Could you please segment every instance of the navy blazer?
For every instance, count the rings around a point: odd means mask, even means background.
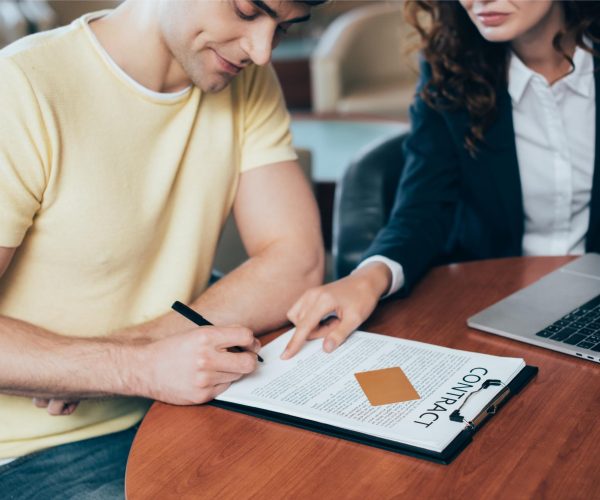
[[[431,266],[442,263],[522,255],[522,243],[524,232],[524,211],[512,116],[512,105],[510,96],[506,87],[499,90],[497,98],[498,111],[497,118],[485,134],[485,140],[474,159],[463,146],[469,122],[466,110],[452,111],[437,111],[428,106],[418,94],[410,109],[412,130],[404,145],[405,163],[394,205],[388,223],[378,234],[366,253],[365,258],[374,255],[382,255],[402,264],[406,282],[400,293],[406,294]],[[586,251],[600,251],[600,87],[600,60],[594,57],[596,109],[596,145],[589,228],[586,237]],[[418,90],[431,78],[431,69],[427,63],[422,63]]]

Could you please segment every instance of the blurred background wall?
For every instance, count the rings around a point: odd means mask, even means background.
[[[68,24],[73,20],[88,12],[96,11],[105,9],[114,8],[119,2],[115,0],[49,0],[48,3],[56,13],[58,17],[58,24],[61,25]]]

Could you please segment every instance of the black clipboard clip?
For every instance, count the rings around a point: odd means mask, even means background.
[[[504,400],[510,395],[510,390],[507,385],[473,420],[467,422],[467,427],[472,430],[476,429],[482,422],[495,413]],[[459,413],[471,396],[491,386],[499,386],[503,384],[499,379],[488,379],[483,382],[480,388],[470,393],[456,410],[451,413],[449,417],[451,421],[460,423],[465,422],[465,418]]]

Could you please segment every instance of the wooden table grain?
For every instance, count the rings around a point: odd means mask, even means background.
[[[591,362],[470,329],[465,324],[467,317],[537,279],[568,261],[567,257],[528,257],[493,260],[435,268],[408,298],[382,304],[363,328],[370,331],[433,343],[447,347],[522,358],[540,369],[538,376],[520,395],[509,402],[475,437],[473,442],[449,465],[441,465],[208,406],[179,407],[155,403],[142,423],[131,450],[126,472],[126,493],[129,500],[153,498],[207,498],[230,499],[263,498],[348,498],[365,499],[406,498],[474,499],[487,498],[527,499],[531,498],[600,499],[600,366]],[[278,332],[265,337],[265,341],[271,340]]]

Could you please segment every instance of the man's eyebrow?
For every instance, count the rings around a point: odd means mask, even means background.
[[[270,17],[276,20],[280,20],[279,14],[268,5],[266,4],[264,0],[251,0],[254,5],[258,8],[266,13]],[[297,18],[286,20],[285,23],[299,23],[304,22],[309,20],[311,16],[308,13],[308,15]]]

